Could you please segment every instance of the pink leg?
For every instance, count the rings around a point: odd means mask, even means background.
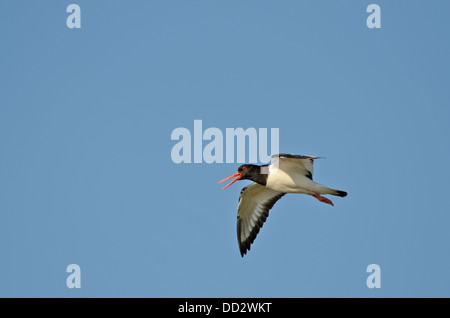
[[[312,196],[314,197],[320,201],[331,205],[334,206],[333,202],[327,198],[322,196],[317,193],[316,193]]]

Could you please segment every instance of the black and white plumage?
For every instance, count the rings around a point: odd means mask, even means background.
[[[286,193],[279,192],[263,186],[255,182],[243,188],[239,197],[237,221],[237,235],[239,248],[242,256],[249,250],[251,245],[255,239],[261,228],[269,215],[269,211],[273,206]]]
[[[238,168],[238,172],[229,177],[219,181],[219,183],[232,178],[237,177],[233,181],[223,188],[224,189],[233,183],[244,178],[255,182],[243,188],[240,194],[238,206],[237,227],[237,233],[238,243],[241,255],[244,256],[250,248],[261,228],[269,215],[269,211],[279,199],[287,193],[301,193],[310,195],[322,202],[333,205],[330,199],[321,196],[321,194],[329,194],[344,197],[348,194],[343,191],[332,189],[313,181],[313,168],[314,160],[320,157],[283,154],[271,156],[276,159],[272,164],[260,166],[254,165],[243,165]]]

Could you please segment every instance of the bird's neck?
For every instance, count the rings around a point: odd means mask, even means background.
[[[260,170],[252,175],[252,179],[251,180],[261,185],[266,186],[267,182],[268,174],[262,174],[260,171],[263,171],[268,172],[268,169],[261,169],[261,167],[266,167],[269,165],[265,165],[257,168]]]

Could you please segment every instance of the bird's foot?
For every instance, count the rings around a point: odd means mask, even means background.
[[[320,201],[331,205],[334,206],[333,202],[329,199],[320,195],[317,193],[316,193],[312,196],[314,197]]]

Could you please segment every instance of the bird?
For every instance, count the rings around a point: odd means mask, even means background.
[[[218,182],[221,183],[232,178],[237,177],[221,189],[223,190],[238,180],[250,180],[254,182],[246,186],[241,190],[238,203],[237,224],[237,236],[240,253],[242,258],[250,250],[251,246],[267,218],[270,210],[278,200],[288,193],[297,193],[310,195],[322,202],[334,206],[333,201],[321,195],[328,194],[341,197],[347,196],[347,192],[330,188],[313,181],[313,170],[314,160],[321,158],[314,156],[286,154],[277,154],[272,156],[274,159],[273,163],[261,166],[250,164],[241,165],[236,173]]]

